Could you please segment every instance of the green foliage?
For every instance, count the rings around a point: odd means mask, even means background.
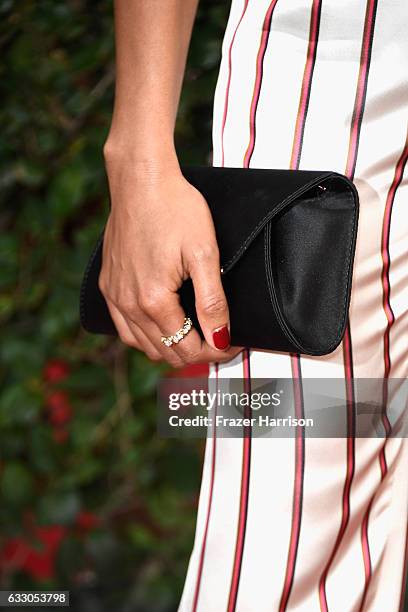
[[[33,0],[0,0],[1,91],[0,130],[0,320],[1,330],[0,357],[0,548],[12,538],[33,539],[33,525],[59,525],[64,535],[55,560],[56,573],[40,578],[26,568],[7,568],[1,588],[37,588],[39,579],[42,586],[72,590],[75,609],[171,610],[177,606],[193,538],[200,471],[202,444],[160,439],[156,433],[155,385],[164,368],[152,365],[143,355],[127,350],[116,341],[86,335],[78,325],[78,291],[83,268],[108,211],[108,196],[101,151],[109,126],[113,99],[114,61],[112,2]],[[177,124],[176,140],[181,163],[206,163],[210,156],[212,99],[228,7],[221,1],[202,0],[195,26]],[[89,517],[97,517],[92,525],[80,526]]]

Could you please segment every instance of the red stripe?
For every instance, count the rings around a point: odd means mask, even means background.
[[[364,111],[367,88],[369,70],[370,66],[376,14],[377,8],[377,0],[368,0],[367,2],[363,38],[360,61],[360,66],[354,107],[351,126],[348,156],[345,174],[351,178],[354,177],[358,151],[358,147],[361,129],[361,124]]]
[[[230,45],[228,55],[228,77],[226,89],[226,94],[225,98],[223,115],[221,133],[221,146],[222,158],[221,165],[224,166],[224,134],[228,109],[232,69],[232,50],[237,32],[239,28],[245,14],[248,6],[249,0],[245,0],[244,7],[240,18],[233,34]]]
[[[311,12],[310,30],[306,64],[305,65],[298,111],[290,165],[291,169],[299,169],[301,151],[303,142],[304,131],[310,96],[313,75],[317,52],[317,48],[319,33],[322,0],[314,0]]]
[[[292,520],[291,531],[287,562],[284,584],[279,607],[279,612],[283,612],[286,610],[293,584],[299,543],[301,524],[303,501],[304,472],[305,458],[305,448],[304,427],[299,425],[296,429],[295,448],[295,471],[292,514]],[[296,418],[303,418],[304,414],[302,381],[300,367],[300,360],[296,359],[292,362],[293,373],[294,399]]]
[[[240,501],[236,543],[232,575],[228,603],[227,612],[235,612],[238,593],[244,547],[246,530],[248,508],[251,452],[251,437],[252,435],[251,426],[246,426],[244,429],[241,481]],[[244,393],[251,394],[250,354],[249,349],[244,349],[243,365]],[[252,411],[250,406],[245,406],[244,411],[244,417],[250,419],[252,415]]]
[[[407,571],[408,567],[408,523],[406,527],[405,542],[405,549],[403,569],[402,576],[401,595],[399,607],[399,612],[406,612],[405,600],[408,575]]]
[[[324,569],[319,582],[319,593],[320,607],[322,612],[328,612],[328,608],[326,592],[326,581],[330,568],[339,548],[350,518],[350,492],[355,470],[354,459],[354,431],[351,436],[348,430],[347,445],[347,464],[345,484],[343,489],[342,506],[342,516],[340,528],[333,548],[327,563]],[[353,421],[348,418],[348,429]]]
[[[367,1],[359,72],[356,93],[351,125],[348,155],[345,173],[351,180],[354,178],[362,120],[364,112],[373,41],[375,25],[375,20],[377,8],[377,0],[369,0]],[[348,320],[345,337],[343,343],[343,355],[346,383],[346,393],[347,401],[355,402],[353,381],[354,375],[350,323]]]
[[[401,182],[408,157],[408,143],[406,142],[402,153],[397,163],[392,183],[388,192],[384,214],[381,244],[383,261],[382,277],[383,291],[383,305],[387,318],[387,325],[384,335],[384,367],[383,390],[382,420],[385,428],[385,437],[384,442],[379,452],[379,462],[381,475],[380,484],[382,483],[388,472],[386,457],[386,446],[392,430],[387,414],[388,394],[388,382],[391,366],[391,361],[389,349],[389,342],[390,330],[395,320],[390,301],[391,289],[389,279],[390,260],[389,249],[389,240],[392,210],[396,192]],[[365,585],[359,612],[364,610],[365,603],[372,576],[372,567],[368,536],[368,529],[369,519],[375,496],[374,492],[369,502],[364,517],[361,530],[362,551],[365,571]]]
[[[354,389],[352,385],[347,385],[347,381],[351,381],[354,377],[354,371],[352,353],[352,346],[350,324],[348,319],[345,333],[343,341],[343,358],[345,374],[346,384],[346,397],[348,401],[354,402]]]
[[[342,342],[343,352],[343,362],[345,374],[345,391],[346,395],[347,417],[348,427],[350,423],[351,436],[355,437],[355,410],[354,412],[355,402],[354,375],[352,344],[350,323],[348,318],[344,337]],[[354,452],[354,445],[353,447],[353,454]]]
[[[251,443],[251,427],[244,430],[240,502],[237,536],[228,604],[228,612],[234,612],[236,605],[242,562],[245,538],[249,490]],[[249,167],[255,145],[256,133],[256,112],[261,89],[263,72],[263,63],[269,39],[272,16],[278,0],[273,0],[270,4],[264,19],[260,44],[257,55],[255,83],[250,110],[250,140],[244,156],[243,167]],[[250,375],[250,349],[243,350],[243,374],[245,391],[251,393],[250,386],[251,382]],[[251,407],[245,407],[245,416],[251,415]]]
[[[391,217],[396,193],[402,179],[408,155],[408,142],[406,142],[404,148],[396,166],[394,177],[388,193],[385,207],[383,225],[381,243],[381,249],[383,264],[381,277],[383,289],[383,306],[385,314],[387,318],[387,324],[384,336],[384,375],[383,398],[383,422],[386,432],[390,433],[391,426],[386,413],[386,408],[388,401],[388,380],[391,368],[390,343],[390,334],[391,328],[395,321],[395,318],[391,304],[391,289],[389,277],[390,263],[389,243],[391,224]]]
[[[196,612],[201,582],[205,553],[208,530],[212,504],[213,489],[215,474],[216,444],[216,434],[214,429],[211,475],[211,480],[206,522],[200,557],[192,612]],[[238,23],[235,29],[230,45],[228,53],[228,77],[224,105],[221,133],[221,142],[222,160],[221,164],[223,167],[225,163],[224,154],[224,134],[228,109],[232,69],[232,49],[238,29],[246,12],[248,6],[249,0],[245,0],[244,8]],[[217,390],[218,388],[218,372],[219,364],[215,363],[216,370]]]
[[[293,584],[299,543],[302,513],[305,453],[305,436],[304,427],[300,426],[296,428],[295,451],[295,471],[291,531],[285,577],[279,608],[279,612],[284,612],[287,607]],[[321,6],[321,0],[314,0],[311,12],[308,51],[304,71],[300,98],[296,122],[290,165],[291,170],[299,168],[305,126],[316,58],[320,24]],[[297,418],[304,418],[304,413],[303,393],[300,354],[292,354],[291,359],[295,412]]]
[[[350,179],[354,178],[362,120],[364,112],[371,56],[377,6],[377,0],[369,0],[367,1],[359,72],[356,93],[351,125],[348,155],[345,173]],[[351,333],[349,319],[343,343],[343,355],[346,384],[346,394],[347,402],[355,403],[355,394],[353,381],[354,377]]]
[[[345,482],[343,490],[342,517],[338,534],[333,548],[319,582],[319,591],[320,607],[323,612],[328,612],[328,608],[326,592],[326,581],[331,566],[340,546],[350,518],[350,494],[355,468],[355,406],[354,373],[350,323],[348,319],[344,338],[342,343],[345,378],[346,403],[347,407],[347,465]],[[376,0],[367,1],[360,61],[360,66],[350,132],[349,147],[345,173],[351,180],[354,178],[362,120],[364,111],[374,31],[377,4]]]
[[[361,541],[363,560],[364,564],[365,582],[365,586],[360,607],[359,609],[360,611],[364,610],[365,603],[368,587],[368,585],[370,582],[372,574],[372,567],[371,556],[368,538],[368,522],[369,516],[373,502],[374,497],[373,495],[368,505],[367,510],[363,519],[361,529]]]
[[[268,44],[273,13],[278,0],[272,0],[271,4],[270,4],[263,22],[262,32],[260,45],[258,51],[256,65],[256,75],[254,88],[250,110],[250,139],[244,158],[244,167],[249,167],[250,161],[255,147],[256,129],[256,114],[261,88],[263,72],[263,64],[266,51]]]
[[[200,555],[198,571],[197,574],[195,591],[193,603],[192,612],[196,612],[197,608],[202,576],[207,540],[212,504],[215,475],[216,453],[216,427],[213,428],[213,440],[211,466],[211,475],[209,496],[207,509],[207,513],[203,538]],[[218,392],[218,378],[219,364],[215,362],[216,374],[216,392]],[[215,404],[214,413],[214,419],[216,418],[217,410],[217,404]]]

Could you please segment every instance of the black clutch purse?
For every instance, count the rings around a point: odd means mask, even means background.
[[[206,199],[213,217],[220,254],[223,284],[230,310],[231,342],[233,346],[316,355],[328,354],[338,346],[345,332],[349,306],[359,207],[357,189],[345,175],[329,171],[285,170],[192,166],[184,166],[182,171],[186,179],[200,191]],[[92,333],[117,334],[105,300],[98,287],[98,279],[102,261],[102,234],[87,265],[80,292],[80,317],[83,328]],[[179,289],[181,304],[202,336],[196,313],[192,282],[189,278]]]

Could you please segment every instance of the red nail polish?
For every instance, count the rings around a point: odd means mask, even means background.
[[[227,325],[216,329],[213,333],[213,341],[216,348],[220,350],[225,350],[229,347],[230,343],[230,336],[229,331]]]

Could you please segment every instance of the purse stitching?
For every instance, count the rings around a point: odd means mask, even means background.
[[[342,331],[346,321],[346,312],[347,300],[349,293],[351,297],[351,288],[352,276],[351,261],[352,249],[356,239],[355,232],[355,228],[358,215],[358,210],[357,206],[354,210],[353,218],[349,228],[348,237],[349,245],[344,274],[343,272],[342,283],[345,286],[342,311],[336,337],[327,349],[327,353],[331,352],[337,345],[342,335]],[[282,321],[284,327],[283,331],[287,334],[288,339],[302,352],[316,353],[316,351],[305,345],[300,344],[295,337],[288,326],[282,314],[277,300],[275,305],[271,295],[271,281],[273,285],[273,275],[268,263],[266,250],[267,248],[267,228],[265,228],[265,240],[264,244],[265,262],[266,273],[269,296],[276,315],[278,315],[276,308],[279,312],[279,317]],[[346,195],[349,201],[354,202],[352,186],[340,175],[332,175],[339,176],[344,181],[347,191]]]
[[[351,284],[352,276],[351,259],[352,249],[355,242],[354,234],[358,212],[358,208],[355,207],[353,217],[348,234],[349,245],[347,257],[347,261],[343,275],[343,285],[345,284],[342,315],[341,316],[341,321],[339,325],[337,334],[334,341],[329,345],[328,352],[330,352],[339,342],[342,335],[342,331],[346,322],[346,309],[348,297],[351,293]],[[349,201],[354,201],[352,194],[352,188],[346,181],[347,194]]]
[[[264,232],[264,260],[267,283],[269,298],[281,329],[282,329],[288,340],[294,344],[296,348],[300,349],[301,345],[297,341],[287,324],[281,312],[274,287],[272,272],[269,265],[270,255],[270,234],[271,226],[270,222],[266,226]]]
[[[358,207],[359,205],[357,200],[357,205],[354,210],[353,219],[350,225],[351,225],[348,235],[349,244],[346,269],[343,275],[343,283],[346,279],[346,286],[343,304],[342,320],[336,339],[331,346],[335,346],[341,336],[341,333],[346,321],[346,308],[348,295],[351,297],[352,270],[351,261],[352,250],[354,245],[355,245],[357,236],[355,232],[359,211]],[[348,197],[350,201],[354,202],[352,187],[345,181],[348,193]]]
[[[280,203],[274,210],[266,214],[247,237],[232,257],[223,265],[224,273],[226,273],[239,256],[244,252],[248,245],[253,239],[260,229],[286,206],[315,185],[332,176],[336,176],[337,173],[329,173],[325,175],[321,175],[313,179],[301,187],[282,201]]]
[[[89,275],[94,263],[96,256],[104,237],[104,230],[98,239],[89,259],[88,264],[85,270],[81,286],[80,293],[80,317],[81,323],[85,326],[86,320],[85,295],[87,291],[87,287]]]

